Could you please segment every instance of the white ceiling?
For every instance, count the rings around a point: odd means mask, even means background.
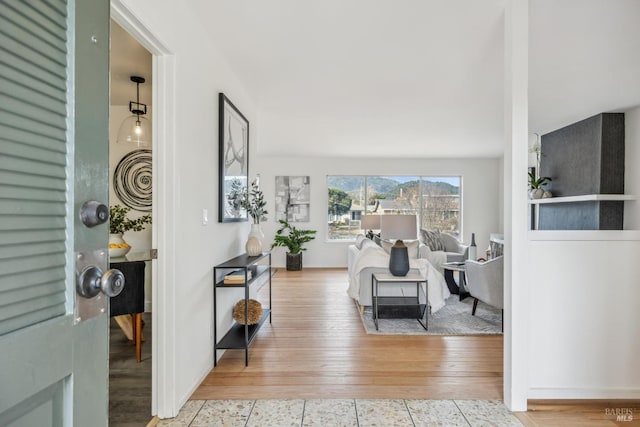
[[[140,85],[140,102],[151,106],[152,80],[152,55],[115,22],[111,21],[111,38],[110,61],[111,85],[111,97],[110,101],[111,105],[128,105],[130,101],[136,101],[136,84],[130,80],[130,76],[140,76],[146,79],[145,83]]]
[[[499,156],[503,151],[503,17],[506,0],[398,0],[394,1],[344,0],[303,1],[295,0],[248,1],[194,0],[188,4],[210,32],[213,44],[218,46],[258,108],[259,134],[258,153],[272,155],[317,155],[395,157],[454,157]],[[640,103],[640,0],[530,0],[530,132],[544,133],[602,111],[623,111]],[[136,71],[150,78],[151,59],[147,71],[136,69],[139,53],[131,53],[123,63],[115,56],[121,35],[114,29],[112,44],[113,100],[125,105],[136,91],[132,82],[123,94],[117,87]],[[141,96],[145,103],[151,95]]]

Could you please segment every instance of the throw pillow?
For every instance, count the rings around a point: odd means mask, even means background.
[[[377,249],[378,245],[376,243],[369,239],[364,239],[361,244],[361,249],[359,250],[363,250],[369,247],[376,247]]]
[[[408,250],[408,256],[410,259],[414,259],[418,258],[419,247],[419,243],[418,239],[413,241],[403,241]],[[390,255],[391,248],[395,243],[395,242],[383,240],[382,242],[382,246],[386,253]]]
[[[367,239],[364,235],[360,234],[356,236],[355,246],[356,246],[358,250],[362,249],[362,244],[364,240],[368,240]]]
[[[408,255],[410,259],[416,259],[418,258],[419,250],[419,244],[420,244],[419,240],[415,240],[411,241],[404,241],[404,242],[408,249]]]
[[[385,251],[388,254],[390,254],[390,250],[394,243],[394,242],[389,241],[385,240],[381,240],[381,246]]]
[[[491,258],[495,258],[503,255],[503,244],[498,242],[492,241],[490,241],[490,244]]]
[[[443,242],[439,231],[434,231],[426,230],[422,229],[421,232],[422,242],[426,245],[433,251],[445,251],[445,246]]]

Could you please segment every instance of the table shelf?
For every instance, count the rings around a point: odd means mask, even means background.
[[[271,252],[264,252],[257,256],[250,256],[243,254],[213,267],[213,277],[214,333],[214,366],[217,366],[217,350],[236,349],[245,349],[245,366],[248,366],[248,353],[249,347],[260,329],[267,319],[271,322],[272,304],[271,275]],[[217,294],[220,289],[244,288],[244,297],[245,307],[248,307],[249,293],[250,286],[266,275],[269,287],[269,307],[263,307],[263,315],[257,324],[245,326],[235,322],[219,341],[218,339],[217,328]],[[224,275],[236,270],[243,270],[245,276],[251,271],[252,277],[244,283],[224,284]],[[218,276],[221,271],[221,277]]]
[[[375,326],[377,331],[379,326],[378,321],[380,317],[379,310],[381,306],[388,307],[393,310],[403,307],[414,307],[416,315],[416,320],[422,325],[425,330],[428,330],[428,315],[427,311],[428,303],[428,284],[427,279],[419,275],[394,276],[389,274],[379,273],[374,273],[371,280],[372,290],[372,314]],[[379,295],[379,285],[384,283],[389,284],[393,284],[416,283],[416,292],[415,296],[401,296]],[[425,304],[420,304],[420,292],[421,284],[425,284]],[[424,323],[421,319],[424,318]]]
[[[245,325],[234,323],[231,328],[217,344],[217,349],[245,349]],[[271,311],[270,309],[264,309],[261,319],[257,324],[249,325],[248,328],[248,344],[250,345],[259,330],[263,324],[270,315]]]

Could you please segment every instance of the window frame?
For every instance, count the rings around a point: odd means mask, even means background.
[[[406,177],[417,178],[419,182],[419,198],[420,202],[417,209],[418,221],[419,227],[422,228],[423,215],[424,211],[424,181],[438,182],[438,179],[446,179],[457,178],[459,182],[459,191],[458,228],[459,238],[463,237],[463,209],[464,205],[463,200],[463,175],[421,175],[411,174],[395,175],[391,174],[379,175],[370,175],[356,174],[352,175],[340,174],[327,174],[325,180],[327,200],[325,204],[327,208],[327,216],[329,211],[328,207],[329,203],[328,195],[330,186],[328,180],[333,177],[363,178],[364,198],[365,204],[363,214],[367,214],[366,203],[368,199],[368,180],[371,178],[396,177]],[[326,231],[326,242],[333,243],[347,242],[351,243],[355,241],[355,236],[351,238],[338,239],[330,237],[329,223],[328,218],[325,223]]]

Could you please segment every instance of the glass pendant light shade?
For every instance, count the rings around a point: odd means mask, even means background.
[[[151,126],[149,120],[142,116],[135,115],[131,115],[123,121],[119,129],[117,137],[117,142],[120,143],[134,145],[140,148],[151,148]]]
[[[151,148],[151,126],[149,121],[144,117],[147,113],[147,104],[140,103],[139,88],[140,83],[145,83],[145,78],[138,76],[131,76],[130,80],[136,84],[136,101],[130,101],[129,106],[129,111],[133,114],[124,120],[119,129],[116,141],[119,143],[126,144],[140,148]]]

